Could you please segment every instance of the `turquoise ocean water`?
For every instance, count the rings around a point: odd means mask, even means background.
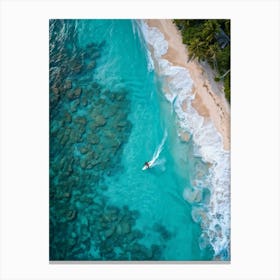
[[[213,246],[203,238],[202,224],[193,218],[193,206],[202,207],[209,202],[210,190],[204,189],[197,204],[188,202],[183,195],[185,188],[192,185],[198,171],[207,177],[208,167],[197,154],[195,145],[191,138],[188,142],[183,142],[178,135],[178,125],[175,113],[164,94],[162,77],[149,67],[149,57],[145,40],[137,22],[132,20],[50,20],[50,260],[212,260],[214,256]],[[153,158],[157,151],[158,156],[152,168],[142,171],[143,164]],[[227,252],[223,259],[229,259]]]

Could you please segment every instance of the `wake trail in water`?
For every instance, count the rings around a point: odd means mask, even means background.
[[[167,136],[167,132],[165,129],[164,135],[161,142],[157,148],[156,149],[151,160],[149,161],[150,169],[152,166],[159,165],[156,163],[160,163],[156,161],[158,160],[159,156],[163,149]]]

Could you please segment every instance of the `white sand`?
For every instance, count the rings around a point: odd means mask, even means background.
[[[188,61],[188,56],[187,47],[182,42],[181,35],[176,26],[170,19],[166,20],[162,19],[157,19],[153,20],[145,20],[150,27],[157,27],[163,34],[168,44],[168,51],[163,57],[173,64],[187,68],[193,81],[193,88],[192,90],[195,95],[195,98],[192,104],[199,114],[204,117],[206,121],[210,119],[222,136],[224,149],[229,151],[230,147],[230,108],[224,96],[223,87],[221,82],[218,83],[214,81],[215,74],[214,72],[207,63],[200,63],[196,60]]]

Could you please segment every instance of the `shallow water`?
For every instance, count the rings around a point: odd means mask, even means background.
[[[166,99],[162,90],[162,79],[151,69],[146,45],[140,30],[135,22],[130,20],[51,20],[50,25],[50,260],[212,260],[214,251],[209,243],[201,246],[202,228],[193,219],[193,207],[196,203],[194,198],[191,206],[182,196],[187,185],[191,187],[199,172],[202,179],[207,177],[208,168],[196,153],[196,148],[191,138],[188,142],[182,142],[178,136],[177,120],[171,105]],[[151,160],[154,153],[161,143],[166,132],[166,138],[158,158],[150,169],[142,171],[143,162]],[[203,192],[197,202],[200,207],[207,202],[210,193]]]

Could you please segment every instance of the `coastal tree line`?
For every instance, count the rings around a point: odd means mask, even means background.
[[[226,98],[230,102],[230,19],[191,20],[186,20],[178,19],[173,21],[181,32],[184,44],[188,46],[189,60],[196,58],[200,61],[207,61],[217,74],[215,78],[216,82],[222,80],[224,83],[224,89]]]

